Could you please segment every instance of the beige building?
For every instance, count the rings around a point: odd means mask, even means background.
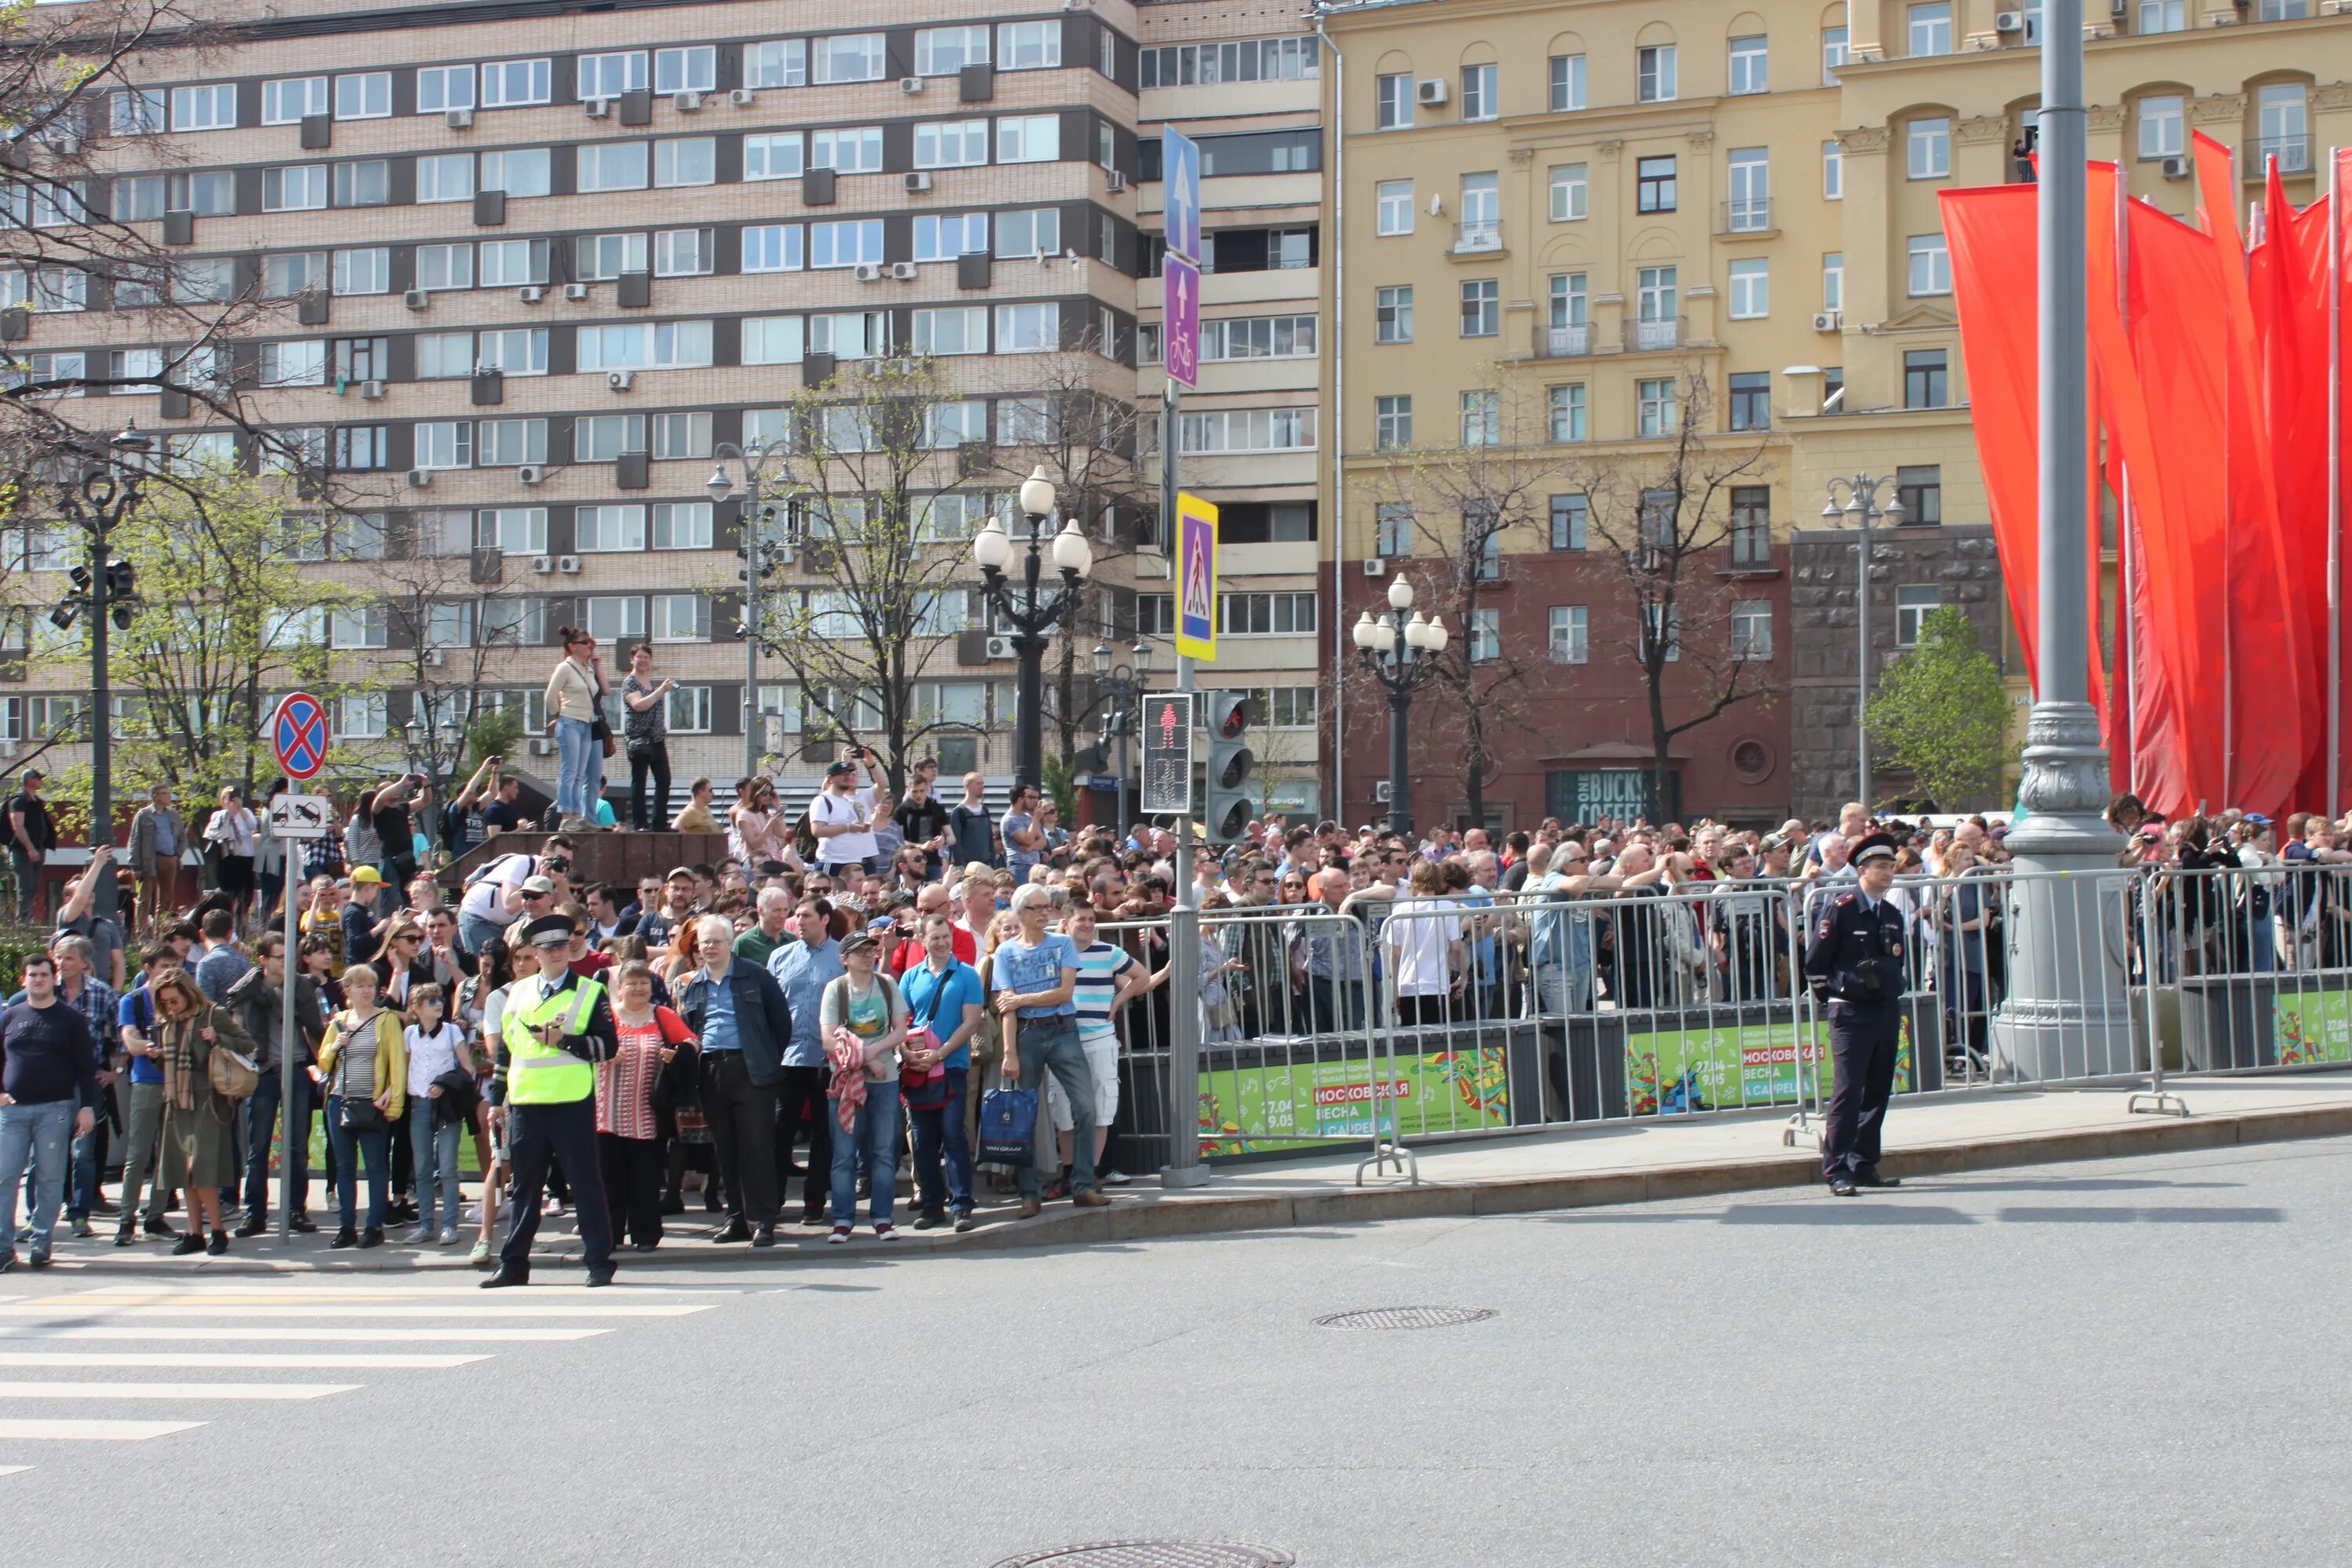
[[[1860,473],[1885,479],[1908,512],[1874,559],[1874,662],[1894,658],[1926,610],[1953,592],[1996,628],[2000,593],[1976,566],[1985,516],[1937,203],[1941,189],[2021,178],[2038,86],[2040,8],[1966,0],[1847,5],[1538,4],[1531,0],[1370,0],[1324,7],[1324,27],[1345,63],[1328,73],[1337,264],[1330,268],[1334,417],[1345,452],[1328,480],[1349,621],[1373,588],[1356,564],[1394,552],[1378,520],[1389,444],[1459,445],[1473,395],[1500,395],[1511,458],[1565,475],[1656,464],[1692,377],[1705,376],[1710,444],[1761,446],[1740,519],[1768,537],[1734,535],[1719,568],[1752,610],[1740,624],[1774,690],[1676,738],[1684,808],[1752,817],[1819,809],[1853,790],[1853,567],[1815,548],[1800,565],[1790,537],[1818,528],[1828,479]],[[2192,199],[2179,160],[2197,129],[2236,146],[2250,183],[2272,153],[2305,201],[2320,149],[2352,142],[2352,26],[2305,0],[2230,5],[2121,0],[2086,29],[2092,155],[2123,161],[2132,192],[2183,214]],[[1612,584],[1559,521],[1507,534],[1488,634],[1531,666],[1528,737],[1505,768],[1488,814],[1518,823],[1623,796],[1605,775],[1649,751],[1649,725]],[[1378,690],[1358,681],[1340,715],[1343,812],[1361,816],[1385,770]],[[1415,798],[1459,805],[1462,789],[1436,762]]]

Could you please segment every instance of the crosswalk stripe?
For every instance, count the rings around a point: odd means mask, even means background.
[[[32,1467],[26,1466],[0,1466],[0,1478],[28,1471]]]
[[[434,1329],[397,1327],[271,1327],[251,1330],[232,1327],[128,1326],[110,1324],[99,1326],[0,1325],[0,1342],[21,1340],[47,1341],[122,1341],[180,1342],[263,1341],[299,1342],[570,1342],[613,1332],[604,1328],[521,1328]]]
[[[0,1398],[97,1400],[140,1399],[208,1401],[304,1401],[352,1391],[362,1385],[352,1384],[239,1383],[236,1384],[128,1382],[0,1381]]]
[[[142,1441],[205,1426],[205,1422],[85,1419],[20,1419],[0,1418],[0,1440],[92,1440]]]
[[[439,1306],[328,1303],[249,1306],[159,1302],[94,1303],[76,1300],[0,1305],[0,1318],[108,1315],[111,1317],[180,1318],[234,1316],[246,1319],[278,1320],[326,1317],[415,1319],[572,1317],[577,1318],[675,1318],[711,1310],[709,1305],[537,1305],[522,1302]]]
[[[293,1354],[206,1352],[0,1352],[0,1367],[78,1369],[99,1368],[295,1368],[446,1369],[489,1359],[482,1354],[342,1353]]]
[[[478,1280],[449,1286],[377,1286],[320,1281],[317,1286],[278,1287],[179,1285],[143,1287],[111,1286],[82,1291],[60,1291],[37,1299],[45,1302],[70,1301],[99,1304],[203,1300],[228,1304],[255,1305],[328,1300],[346,1301],[384,1300],[483,1300]],[[583,1298],[604,1303],[632,1302],[649,1296],[687,1297],[700,1300],[741,1294],[731,1289],[698,1289],[634,1285],[599,1288],[561,1285],[531,1285],[502,1299],[511,1301]],[[0,1303],[25,1302],[27,1297],[0,1295]]]

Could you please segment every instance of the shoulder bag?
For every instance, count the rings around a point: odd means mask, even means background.
[[[902,1104],[909,1111],[933,1111],[945,1110],[951,1101],[944,1064],[937,1063],[925,1066],[906,1065],[902,1055],[900,1088]],[[940,1042],[933,1026],[940,995],[947,988],[944,977],[932,992],[931,1004],[919,1024],[910,1024],[904,1049],[929,1052],[938,1049]]]
[[[257,1092],[259,1080],[258,1070],[251,1058],[229,1047],[225,1040],[216,1039],[207,1053],[207,1072],[210,1085],[215,1094],[231,1099],[244,1099]]]

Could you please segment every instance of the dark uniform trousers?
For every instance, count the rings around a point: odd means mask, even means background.
[[[1833,1000],[1829,1004],[1833,1082],[1822,1142],[1824,1179],[1874,1166],[1880,1159],[1883,1130],[1896,1068],[1903,1006],[1896,1001],[1860,1004]]]
[[[510,1229],[501,1252],[501,1273],[528,1275],[531,1245],[540,1226],[541,1205],[551,1159],[559,1162],[570,1184],[586,1264],[591,1270],[610,1267],[614,1235],[602,1183],[593,1098],[571,1103],[508,1105],[508,1132],[514,1186],[509,1206]]]

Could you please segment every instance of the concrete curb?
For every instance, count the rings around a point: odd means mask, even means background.
[[[891,1255],[1111,1244],[1187,1236],[1303,1228],[1392,1219],[1479,1216],[1705,1197],[1817,1184],[1818,1161],[1806,1152],[1769,1158],[1420,1185],[1358,1188],[1295,1195],[1259,1194],[1122,1200],[1108,1209],[1077,1210],[1057,1205],[1036,1220],[1018,1223],[999,1210],[971,1233],[902,1233]],[[2352,1134],[2352,1104],[2153,1120],[2116,1126],[1994,1136],[1890,1152],[1881,1164],[1891,1176],[1917,1177]],[[73,1274],[172,1279],[299,1274],[343,1277],[474,1273],[464,1254],[376,1249],[363,1256],[325,1255],[321,1241],[283,1258],[258,1252],[191,1262],[150,1253],[131,1254],[60,1239],[58,1261]],[[878,1249],[866,1235],[845,1253],[825,1247],[822,1229],[790,1227],[784,1244],[767,1253],[691,1239],[671,1240],[656,1255],[620,1254],[624,1274],[633,1268],[729,1267],[803,1258],[872,1258]],[[534,1254],[534,1266],[576,1268],[579,1253],[569,1237]],[[242,1247],[276,1248],[275,1241],[250,1241]]]

